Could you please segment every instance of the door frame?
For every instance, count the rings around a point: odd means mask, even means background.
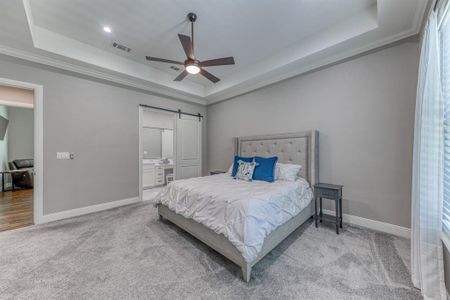
[[[43,86],[37,84],[14,80],[0,77],[0,85],[24,89],[33,91],[34,95],[33,110],[34,108],[34,177],[33,200],[33,222],[35,225],[43,223],[43,148]]]
[[[144,201],[143,196],[143,144],[142,140],[143,130],[143,115],[144,111],[150,111],[163,114],[172,115],[174,116],[173,143],[173,147],[174,155],[173,153],[174,173],[175,177],[176,159],[176,128],[175,119],[176,113],[173,113],[145,107],[138,105],[139,113],[138,124],[139,140],[138,144],[139,148],[139,153],[138,157],[139,161],[139,199],[142,203]]]

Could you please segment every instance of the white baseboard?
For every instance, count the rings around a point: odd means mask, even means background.
[[[136,203],[141,202],[138,196],[131,198],[120,200],[84,207],[69,210],[45,215],[42,218],[41,223],[45,223],[83,215],[101,211]],[[411,230],[408,228],[392,224],[346,214],[343,214],[343,221],[347,223],[395,235],[407,238],[410,238]],[[324,209],[323,212],[329,215],[335,215],[334,211]]]
[[[44,215],[43,216],[40,223],[46,223],[50,222],[64,219],[83,215],[101,211],[110,209],[122,206],[136,203],[140,202],[139,197],[134,197],[132,198],[124,199],[95,205],[84,207],[68,210],[50,214]]]
[[[374,220],[364,218],[347,214],[343,214],[343,222],[359,226],[364,227],[378,231],[387,233],[403,237],[410,239],[411,235],[411,230],[412,229],[392,224]],[[335,216],[335,211],[323,209],[323,213],[330,215]]]

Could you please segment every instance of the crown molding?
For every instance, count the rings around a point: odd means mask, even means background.
[[[301,63],[297,66],[290,65],[281,67],[273,71],[279,75],[269,76],[267,80],[254,78],[240,84],[240,87],[230,88],[222,92],[217,93],[216,95],[210,94],[206,96],[208,106],[217,103],[229,100],[239,96],[265,87],[286,80],[330,66],[340,62],[346,61],[352,58],[371,53],[374,51],[380,51],[403,40],[407,42],[408,38],[418,35],[421,31],[421,27],[427,6],[427,1],[420,1],[421,5],[417,11],[414,20],[413,26],[403,31],[384,38],[359,48],[350,50],[328,57],[324,57],[310,64],[303,64]],[[263,74],[263,76],[268,74]]]
[[[85,67],[55,59],[49,57],[26,51],[0,45],[0,54],[31,62],[48,66],[67,71],[84,75],[91,77],[126,86],[138,89],[159,95],[172,98],[176,100],[198,104],[203,106],[207,104],[205,99],[181,93],[173,92],[168,89],[140,83],[136,80],[126,79],[121,77],[96,70],[92,68]]]
[[[199,92],[193,90],[189,91],[184,91],[160,84],[156,81],[147,80],[146,76],[138,76],[142,74],[129,74],[116,70],[110,70],[113,72],[123,74],[123,77],[97,70],[93,67],[86,67],[41,55],[22,50],[5,47],[0,45],[0,53],[21,59],[41,64],[76,73],[130,87],[142,90],[181,101],[194,103],[202,105],[206,105],[206,99],[203,99],[204,94],[203,89]],[[52,39],[56,39],[59,43],[56,47],[57,50],[64,44],[68,44],[69,48],[75,49],[80,48],[90,50],[92,47],[41,28],[35,25],[31,7],[31,0],[22,0],[26,18],[32,41],[35,48],[48,52],[58,54],[58,51],[51,51],[55,49],[47,49],[41,45],[52,45]],[[108,53],[103,53],[99,56],[112,55]],[[120,60],[124,60],[124,58],[116,57]],[[123,78],[128,76],[130,79]],[[159,73],[159,70],[153,70]],[[154,74],[145,74],[149,76]],[[103,68],[101,65],[97,67]],[[139,83],[143,81],[147,83]]]
[[[273,76],[266,80],[258,80],[253,84],[248,83],[241,88],[238,88],[231,92],[228,90],[216,96],[207,96],[207,105],[211,105],[217,103],[229,100],[239,96],[265,87],[274,84],[303,75],[325,67],[330,66],[343,61],[366,54],[372,53],[374,50],[379,51],[391,45],[395,45],[399,41],[418,34],[415,29],[411,29],[402,33],[394,35],[375,43],[354,50],[350,50],[330,57],[326,57],[317,61],[317,62],[307,65],[300,66],[290,71],[283,72],[281,68],[276,70],[277,72],[282,74],[277,76]]]
[[[245,86],[242,88],[237,88],[233,91],[227,90],[221,95],[217,97],[212,96],[200,97],[193,97],[189,95],[182,95],[165,89],[138,83],[138,82],[89,68],[51,58],[41,55],[13,48],[0,45],[0,54],[31,62],[49,66],[59,69],[80,74],[99,79],[161,95],[170,97],[180,101],[189,102],[205,106],[228,100],[275,83],[281,82],[324,67],[349,58],[371,52],[375,49],[384,48],[399,41],[412,36],[417,35],[420,31],[420,26],[412,28],[400,33],[355,50],[351,50],[334,56],[322,59],[315,63],[301,67],[264,81],[260,80],[253,84]],[[422,24],[420,18],[419,24]]]
[[[30,0],[22,0],[23,6],[30,32],[33,46],[36,47],[36,51],[19,49],[0,45],[0,54],[39,64],[48,66],[136,89],[186,102],[202,105],[209,105],[228,100],[243,94],[248,93],[272,84],[311,72],[375,51],[412,36],[416,35],[420,32],[429,0],[416,0],[414,16],[408,28],[401,32],[380,38],[371,43],[369,39],[356,40],[356,44],[352,42],[353,37],[348,40],[343,40],[333,45],[299,57],[291,56],[291,61],[270,70],[262,70],[255,69],[254,76],[243,76],[241,81],[232,82],[220,89],[209,88],[204,90],[193,85],[178,88],[164,82],[159,73],[148,70],[137,70],[137,66],[124,67],[124,61],[116,66],[110,63],[111,57],[103,64],[95,64],[95,58],[101,57],[102,53],[91,51],[86,62],[80,53],[70,51],[66,61],[64,54],[67,48],[75,49],[86,45],[74,40],[68,41],[66,37],[53,35],[39,27],[35,26],[31,9]],[[390,14],[396,14],[394,9]],[[377,19],[376,10],[374,17]]]

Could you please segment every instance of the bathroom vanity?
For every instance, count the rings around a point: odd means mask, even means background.
[[[167,174],[173,174],[173,160],[169,160],[167,163],[163,163],[160,159],[143,159],[143,189],[150,188],[160,186],[167,184],[166,179]]]

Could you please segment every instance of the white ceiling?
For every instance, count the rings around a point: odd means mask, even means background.
[[[148,55],[182,61],[186,58],[178,39],[178,33],[190,34],[189,24],[186,20],[186,14],[191,11],[197,13],[198,19],[195,25],[195,44],[196,54],[200,60],[230,56],[235,56],[236,66],[216,67],[210,70],[217,76],[223,78],[258,62],[282,50],[296,42],[323,30],[339,22],[355,15],[375,4],[376,0],[347,0],[285,1],[283,5],[276,5],[274,0],[198,1],[136,0],[132,1],[86,0],[72,1],[50,0],[31,0],[31,7],[35,25],[115,54],[121,55],[141,63],[146,63],[144,56]],[[118,41],[133,49],[129,54],[111,47],[112,41]],[[153,67],[168,71],[170,65],[159,63],[152,63]],[[187,79],[201,78],[200,84],[207,85],[213,84],[201,76],[192,76]],[[102,30],[103,25],[107,25],[114,29],[112,34],[105,34]],[[322,13],[328,17],[318,18]]]
[[[0,27],[8,29],[0,31],[0,53],[13,54],[34,58],[60,67],[138,87],[199,103],[219,101],[310,70],[324,65],[418,33],[428,0],[288,0],[284,1],[264,0],[236,0],[232,1],[210,0],[114,0],[25,0],[0,2]],[[186,14],[192,10],[199,16],[195,26],[195,55],[201,60],[230,56],[235,56],[236,66],[208,67],[209,72],[223,79],[216,85],[199,76],[190,76],[183,82],[174,82],[173,78],[179,73],[169,69],[170,65],[145,61],[144,56],[148,55],[182,61],[186,58],[177,37],[178,33],[190,34]],[[114,40],[133,48],[130,54],[120,51],[110,46]],[[106,25],[112,28],[113,34],[106,34],[101,28]]]

